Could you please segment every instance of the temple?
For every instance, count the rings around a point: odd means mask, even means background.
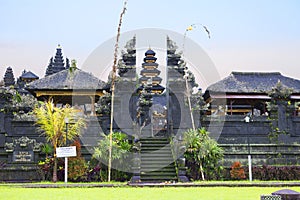
[[[300,81],[283,75],[277,72],[233,72],[227,77],[209,86],[203,94],[201,90],[194,92],[198,86],[193,73],[181,55],[175,42],[171,38],[166,37],[166,54],[167,66],[165,66],[166,75],[165,86],[161,74],[161,66],[157,61],[155,48],[146,49],[142,65],[137,67],[136,46],[135,36],[126,43],[118,61],[117,70],[118,75],[115,84],[113,124],[110,124],[111,108],[111,80],[103,81],[89,73],[77,68],[75,61],[63,60],[61,45],[57,47],[55,57],[51,58],[44,77],[40,78],[30,71],[23,71],[16,84],[12,68],[8,67],[4,75],[4,85],[0,89],[0,124],[0,181],[40,180],[37,171],[37,162],[45,156],[41,151],[41,146],[46,143],[45,138],[38,133],[34,118],[30,113],[37,101],[44,101],[52,98],[57,107],[68,104],[76,108],[88,121],[88,125],[80,139],[82,146],[82,156],[87,160],[91,159],[93,151],[99,140],[109,133],[111,126],[114,131],[119,131],[127,134],[133,147],[131,168],[132,176],[131,182],[140,182],[189,181],[186,172],[183,141],[184,135],[187,130],[205,127],[224,149],[224,166],[229,167],[236,160],[247,164],[247,155],[251,153],[254,165],[270,164],[279,165],[297,164],[300,157],[299,148],[300,136],[299,132],[300,126],[299,110],[300,90]],[[26,100],[17,102],[15,98],[20,96]],[[22,152],[26,152],[26,156],[21,156]],[[140,68],[140,76],[136,75]]]

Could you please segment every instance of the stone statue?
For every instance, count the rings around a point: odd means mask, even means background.
[[[125,47],[129,53],[130,50],[134,50],[136,45],[136,36],[135,36],[127,42],[125,46]]]

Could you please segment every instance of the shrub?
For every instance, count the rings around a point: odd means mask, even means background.
[[[230,177],[235,180],[239,180],[244,179],[246,178],[244,169],[243,168],[240,162],[238,161],[236,161],[236,163],[235,161],[231,167],[230,173]]]
[[[200,179],[200,173],[202,180],[207,179],[216,179],[220,177],[221,172],[222,168],[219,164],[220,160],[222,160],[223,156],[223,148],[219,147],[217,142],[209,137],[209,132],[203,128],[195,130],[189,130],[184,133],[184,140],[186,147],[186,151],[184,155],[187,161],[188,174],[193,180]]]
[[[131,159],[129,152],[130,152],[132,148],[132,144],[129,142],[128,137],[126,134],[119,132],[113,132],[112,137],[112,158],[111,156],[112,161],[112,165],[114,169],[111,170],[111,174],[114,180],[120,181],[124,181],[130,179],[130,174],[122,171],[128,171],[129,167],[130,168],[128,160]],[[109,135],[108,135],[103,138],[103,139],[99,141],[98,146],[94,148],[94,152],[93,157],[99,161],[97,164],[100,171],[95,174],[99,173],[99,175],[101,179],[101,181],[107,181],[106,173],[102,174],[107,171],[108,156],[110,140],[109,142]],[[114,170],[116,169],[122,169],[120,170]]]
[[[79,141],[80,140],[75,140],[71,146],[76,146],[76,148],[77,156],[68,158],[68,178],[72,181],[82,181],[86,180],[87,168],[88,170],[87,164],[85,160],[81,155],[81,145]]]
[[[299,180],[300,178],[300,166],[270,166],[264,165],[262,166],[254,166],[252,170],[253,172],[253,177],[256,179],[267,181],[270,180],[280,180],[284,181],[291,180]]]
[[[87,168],[87,164],[84,158],[80,157],[73,157],[68,159],[68,179],[70,179],[70,181],[84,181],[86,180]]]
[[[39,161],[38,165],[39,167],[39,173],[41,174],[42,178],[42,180],[49,181],[51,181],[53,176],[53,175],[54,157],[48,157],[43,161]],[[57,177],[58,181],[63,181],[64,179],[64,159],[60,158],[58,158],[57,161],[58,170],[57,173]]]

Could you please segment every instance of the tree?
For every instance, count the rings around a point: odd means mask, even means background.
[[[62,108],[55,107],[52,98],[46,102],[41,104],[34,109],[34,113],[36,117],[36,124],[39,125],[39,131],[43,133],[46,137],[47,141],[51,143],[53,147],[54,157],[53,178],[53,182],[57,182],[57,165],[56,148],[64,145],[67,140],[72,140],[76,137],[80,135],[82,130],[86,124],[85,120],[77,115],[75,110],[68,105]],[[68,130],[66,130],[66,126],[65,121],[66,118],[70,119],[70,123],[68,125]]]
[[[214,174],[216,170],[217,172],[217,167],[218,163],[223,157],[223,150],[222,148],[218,146],[217,142],[209,137],[209,132],[204,128],[200,128],[202,129],[191,130],[193,129],[188,130],[184,135],[184,140],[186,147],[186,149],[185,156],[188,162],[196,165],[197,170],[201,175],[202,180],[205,180],[205,175],[211,174],[212,171]]]
[[[268,94],[271,98],[271,99],[267,104],[267,108],[270,113],[269,119],[270,121],[270,126],[271,130],[269,133],[269,138],[271,141],[278,142],[278,136],[281,134],[288,134],[289,130],[287,124],[287,117],[289,113],[294,111],[296,106],[298,107],[297,103],[292,105],[290,97],[293,92],[293,90],[294,89],[285,87],[282,83],[281,83],[279,79],[277,83],[268,93]]]

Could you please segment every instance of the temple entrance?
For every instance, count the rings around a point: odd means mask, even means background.
[[[157,103],[157,104],[152,105],[150,112],[151,112],[151,120],[152,130],[153,134],[152,137],[166,137],[168,136],[167,131],[167,109],[166,105],[160,104]],[[162,98],[165,98],[165,95],[161,96],[156,98],[161,98],[161,100],[165,100]],[[161,102],[159,103],[163,103],[165,102]]]

